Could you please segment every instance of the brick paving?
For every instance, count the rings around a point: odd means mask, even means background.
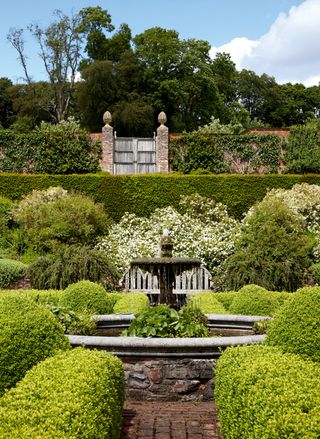
[[[219,432],[215,406],[213,402],[149,402],[125,401],[123,424],[121,439],[222,439],[222,435]]]

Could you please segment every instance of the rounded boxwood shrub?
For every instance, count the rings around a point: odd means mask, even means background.
[[[219,292],[215,293],[215,297],[224,307],[226,311],[228,311],[235,297],[236,292],[230,291],[226,292]]]
[[[27,298],[16,296],[5,296],[0,298],[0,396],[7,389],[15,385],[24,375],[33,366],[47,357],[55,354],[62,349],[64,350],[69,348],[69,342],[63,332],[63,328],[49,310],[42,306]]]
[[[0,399],[0,435],[2,439],[53,438],[119,439],[122,420],[122,409],[124,398],[124,377],[122,364],[119,359],[102,351],[78,348],[67,352],[57,355],[42,362],[29,371],[20,383]]]
[[[228,348],[218,360],[215,371],[215,400],[223,434],[225,438],[236,439],[240,438],[253,439],[282,439],[286,438],[299,439],[320,438],[320,366],[293,354],[283,354],[277,349],[272,347],[253,345],[254,346]]]
[[[113,313],[124,314],[130,313],[137,314],[143,311],[149,307],[150,303],[147,295],[146,294],[137,292],[138,293],[125,293],[123,297],[115,303],[113,309]]]
[[[61,297],[60,304],[75,311],[89,311],[98,314],[107,314],[112,312],[113,299],[108,297],[106,290],[99,284],[89,281],[81,281],[74,284],[69,285],[64,291]]]
[[[196,306],[204,313],[209,314],[226,314],[226,311],[223,305],[218,301],[216,297],[216,293],[206,292],[199,292],[201,293],[191,294],[188,297],[188,301],[192,302]]]
[[[239,290],[235,295],[235,297],[228,311],[232,314],[248,315],[263,316],[272,316],[274,313],[278,305],[276,298],[269,292],[262,287],[255,285],[248,285]]]
[[[22,278],[26,273],[27,269],[27,265],[26,265],[19,261],[10,259],[2,258],[4,259],[0,259],[0,288],[5,288],[9,286],[13,282],[17,280]]]
[[[289,300],[279,309],[269,327],[267,333],[266,344],[273,346],[278,346],[282,351],[298,354],[305,358],[310,358],[315,361],[320,361],[320,287],[315,287],[311,288],[303,288],[293,295],[293,299]]]

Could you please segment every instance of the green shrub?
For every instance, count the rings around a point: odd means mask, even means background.
[[[31,243],[37,249],[41,251],[46,251],[54,249],[57,244],[71,245],[72,244],[93,244],[97,236],[105,234],[110,226],[110,221],[102,205],[96,203],[88,197],[80,194],[68,194],[46,202],[39,202],[35,209],[34,203],[26,204],[27,198],[21,202],[24,208],[18,205],[16,210],[13,214],[15,220],[24,231]],[[49,188],[47,192],[55,188]]]
[[[121,299],[116,302],[113,308],[113,313],[124,314],[131,313],[135,314],[139,313],[143,311],[149,307],[149,300],[147,295],[143,293],[126,293]]]
[[[319,172],[320,168],[319,166],[320,152],[320,133],[318,127],[313,127],[309,125],[307,126],[299,126],[290,128],[290,133],[286,147],[285,156],[287,167],[287,172],[298,173]]]
[[[239,290],[235,295],[235,297],[228,311],[232,314],[248,315],[261,316],[272,316],[277,308],[278,304],[277,300],[272,293],[257,285],[248,285]]]
[[[282,439],[286,438],[297,439],[317,439],[320,435],[320,365],[305,361],[298,356],[290,354],[282,354],[274,348],[262,346],[242,347],[228,348],[218,360],[215,372],[215,397],[219,419],[224,437],[230,439],[244,438],[249,439]]]
[[[7,230],[8,224],[11,218],[11,213],[13,209],[14,205],[13,201],[6,197],[2,196],[0,196],[0,235],[1,235]]]
[[[89,311],[76,312],[67,308],[61,306],[48,303],[46,306],[53,315],[55,316],[62,326],[65,334],[88,335],[93,335],[94,331],[96,328],[96,322],[92,319],[92,315]]]
[[[226,311],[228,311],[235,297],[235,292],[231,291],[227,292],[219,292],[215,293],[215,297],[224,307]]]
[[[209,292],[199,292],[201,293],[191,294],[188,296],[188,300],[201,310],[204,314],[226,314],[226,311],[223,305],[218,300],[215,293]]]
[[[303,288],[294,293],[292,299],[287,301],[278,311],[275,315],[267,332],[266,344],[278,347],[285,352],[298,354],[305,358],[310,358],[315,361],[320,361],[320,287]]]
[[[0,259],[0,288],[4,288],[8,286],[13,282],[21,278],[25,275],[27,270],[27,266],[20,261],[8,259],[4,258],[5,259]]]
[[[106,314],[111,313],[113,300],[108,298],[106,291],[102,286],[92,282],[83,280],[70,285],[65,289],[61,297],[60,305],[69,308],[74,311],[89,311],[96,314]]]
[[[58,323],[56,319],[45,307],[35,304],[31,299],[15,296],[0,297],[0,368],[1,372],[0,379],[0,394],[17,383],[30,368],[47,357],[53,355],[62,349],[66,350],[69,346],[69,342],[64,335],[62,326]]]
[[[101,351],[77,348],[44,361],[28,372],[23,380],[13,389],[0,399],[0,436],[4,439],[50,438],[69,439],[79,438],[92,439],[119,439],[122,420],[122,409],[124,398],[124,384],[123,367],[121,361],[115,357]]]
[[[28,269],[28,276],[33,288],[42,289],[64,289],[70,284],[74,283],[81,280],[89,280],[93,282],[99,282],[109,289],[118,288],[118,273],[111,263],[107,255],[103,252],[86,246],[73,245],[71,246],[60,246],[54,253],[39,257],[36,261],[31,264]]]
[[[160,305],[155,307],[147,309],[136,316],[128,329],[124,333],[125,335],[143,337],[158,337],[162,338],[171,337],[205,337],[209,335],[209,331],[207,327],[204,323],[206,319],[202,312],[194,306],[183,307],[179,312],[166,305]]]
[[[235,246],[235,252],[221,266],[220,282],[225,289],[236,290],[247,284],[258,284],[271,291],[294,291],[303,285],[306,272],[311,263],[312,250],[316,240],[307,232],[305,220],[302,215],[293,211],[281,200],[273,199],[262,201],[249,212],[245,220],[243,229]]]

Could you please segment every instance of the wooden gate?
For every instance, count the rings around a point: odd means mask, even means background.
[[[153,173],[157,172],[156,161],[156,143],[155,139],[149,138],[124,138],[118,137],[114,139],[114,174],[132,174]]]

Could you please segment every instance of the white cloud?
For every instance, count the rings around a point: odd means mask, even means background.
[[[255,41],[244,38],[236,38],[228,43],[216,48],[212,48],[211,55],[213,56],[218,52],[229,52],[238,69],[246,68],[254,71],[258,74],[266,73],[270,76],[274,76],[279,83],[292,82],[302,82],[308,86],[318,85],[320,77],[320,0],[305,0],[301,5],[292,7],[288,14],[281,13],[277,18],[267,33]]]

